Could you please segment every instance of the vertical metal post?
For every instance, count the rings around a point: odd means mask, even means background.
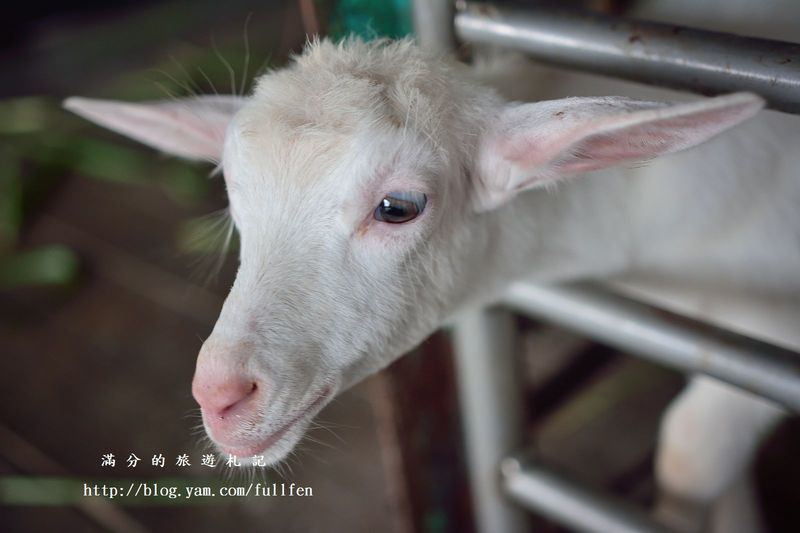
[[[521,445],[522,437],[520,390],[516,368],[517,344],[516,326],[512,313],[502,308],[484,309],[467,312],[458,320],[453,333],[455,348],[460,401],[477,529],[481,533],[511,533],[527,531],[527,520],[525,511],[507,499],[503,493],[499,468],[502,459]]]
[[[414,30],[420,45],[429,50],[438,53],[447,53],[453,51],[455,44],[454,21],[455,13],[453,0],[413,0],[413,18]]]
[[[460,401],[477,529],[481,533],[521,533],[527,530],[526,512],[503,495],[499,468],[501,460],[521,443],[521,414],[515,367],[516,345],[515,324],[511,312],[499,308],[475,310],[463,315],[454,330],[454,337]],[[451,52],[455,49],[454,22],[454,4],[452,0],[413,0],[413,17],[415,30],[419,44],[432,52],[443,54]]]

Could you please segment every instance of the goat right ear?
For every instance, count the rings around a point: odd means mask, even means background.
[[[226,128],[233,116],[244,105],[245,99],[237,96],[202,96],[175,100],[134,103],[71,97],[64,101],[65,108],[95,123],[166,153],[192,160],[207,160],[215,163],[220,161]]]
[[[575,175],[623,164],[638,163],[695,146],[750,118],[763,107],[764,101],[758,96],[748,93],[736,93],[685,103],[649,102],[622,97],[571,98],[524,104],[510,104],[501,110],[483,134],[478,151],[476,174],[476,201],[478,210],[487,210],[499,206],[521,191],[554,183]]]

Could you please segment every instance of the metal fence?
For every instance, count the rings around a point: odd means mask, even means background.
[[[576,530],[598,532],[664,531],[642,510],[612,496],[593,491],[548,469],[523,450],[520,390],[514,366],[517,336],[512,312],[519,312],[569,329],[609,345],[682,371],[706,374],[772,400],[800,413],[800,354],[661,310],[619,295],[594,283],[563,286],[513,285],[501,306],[477,310],[463,317],[454,330],[464,426],[478,530],[484,533],[526,531],[525,507]],[[800,115],[800,45],[571,11],[536,8],[521,10],[480,3],[440,0],[415,0],[414,7],[415,30],[422,45],[443,52],[453,49],[456,38],[464,42],[498,45],[524,52],[544,62],[661,86],[709,94],[746,90],[760,94],[772,109]],[[635,45],[646,37],[647,47]]]

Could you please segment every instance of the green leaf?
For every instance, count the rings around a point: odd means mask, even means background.
[[[46,129],[52,114],[52,104],[43,98],[33,97],[27,97],[0,101],[0,134],[14,134],[36,132]]]
[[[80,152],[81,156],[75,166],[75,171],[93,178],[125,183],[141,183],[151,181],[150,165],[145,154],[141,151],[112,143],[93,139],[84,139],[76,147]]]
[[[11,248],[16,243],[22,219],[22,188],[19,173],[19,161],[7,150],[0,149],[0,158],[4,162],[0,169],[0,253]]]
[[[72,251],[61,245],[49,245],[30,251],[20,252],[0,258],[0,288],[9,288],[40,285],[66,285],[76,278],[79,265],[78,259]]]
[[[190,166],[182,162],[164,165],[162,177],[162,181],[167,193],[174,201],[185,205],[194,203],[207,197],[210,187],[210,179],[206,173],[200,172],[205,169]]]

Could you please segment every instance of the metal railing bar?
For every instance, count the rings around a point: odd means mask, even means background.
[[[575,331],[611,346],[683,371],[706,374],[783,405],[794,411],[800,411],[800,354],[720,328],[665,311],[617,294],[590,283],[550,286],[520,283],[512,285],[503,302],[516,310]]]
[[[437,53],[447,53],[453,51],[455,44],[454,28],[453,24],[455,7],[451,1],[412,0],[412,8],[414,31],[419,42],[427,50]]]
[[[476,2],[461,3],[463,7],[455,16],[456,37],[468,42],[497,45],[522,51],[539,60],[572,68],[660,86],[686,90],[708,95],[741,91],[751,91],[764,97],[771,108],[790,113],[800,114],[800,44],[745,37],[678,26],[639,21],[584,12],[531,7],[524,10]]]
[[[522,454],[504,459],[501,464],[502,485],[505,491],[514,501],[563,525],[579,531],[595,533],[624,533],[667,532],[666,528],[658,524],[642,510],[606,493],[591,489],[539,464],[529,455]]]

